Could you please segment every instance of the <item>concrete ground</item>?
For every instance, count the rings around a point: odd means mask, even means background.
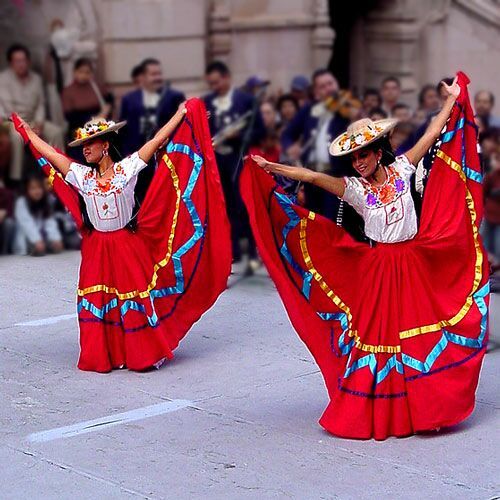
[[[436,434],[380,442],[342,440],[326,434],[317,422],[328,401],[319,371],[292,328],[274,288],[263,271],[258,276],[235,283],[193,329],[176,352],[176,358],[158,371],[147,373],[117,371],[104,376],[75,369],[78,353],[77,320],[73,317],[75,287],[79,257],[78,252],[40,258],[4,257],[0,261],[0,498],[94,499],[143,498],[274,498],[325,499],[329,498],[490,499],[499,493],[499,394],[500,348],[487,355],[479,387],[477,407],[472,417],[454,429]],[[500,300],[494,296],[491,321],[492,335],[500,335]]]

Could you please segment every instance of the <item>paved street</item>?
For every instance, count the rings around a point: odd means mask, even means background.
[[[0,498],[94,499],[143,498],[260,498],[321,498],[490,499],[500,493],[498,462],[500,446],[499,390],[500,348],[487,355],[479,387],[477,407],[472,417],[456,428],[440,433],[382,442],[341,440],[325,433],[317,422],[328,400],[318,368],[292,328],[275,289],[263,271],[258,276],[236,282],[191,331],[176,352],[176,358],[156,372],[134,373],[124,370],[102,375],[77,371],[78,337],[74,303],[79,253],[40,258],[1,257],[0,266]],[[494,295],[491,319],[492,336],[500,338],[500,299]]]

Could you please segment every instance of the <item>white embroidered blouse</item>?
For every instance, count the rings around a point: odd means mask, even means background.
[[[96,230],[106,232],[122,229],[130,221],[135,203],[134,192],[138,174],[147,164],[136,153],[113,165],[114,177],[100,183],[97,176],[97,170],[74,162],[70,164],[70,169],[66,176],[66,181],[76,187],[83,197],[90,220]]]
[[[351,205],[363,218],[365,222],[365,233],[372,240],[383,243],[393,243],[405,241],[413,238],[417,232],[417,220],[415,208],[410,189],[410,179],[416,168],[411,164],[406,156],[400,155],[389,167],[385,167],[387,176],[386,181],[381,186],[374,186],[364,179],[355,177],[345,177],[346,188],[342,199]]]

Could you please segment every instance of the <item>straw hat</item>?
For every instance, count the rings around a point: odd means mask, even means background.
[[[364,147],[382,137],[391,131],[396,125],[399,120],[390,118],[374,121],[368,118],[363,118],[349,125],[346,132],[337,137],[330,145],[329,151],[332,156],[342,156],[351,153]]]
[[[109,121],[104,118],[94,118],[89,121],[82,127],[77,129],[75,136],[75,140],[69,143],[70,147],[78,146],[89,140],[94,139],[97,137],[113,132],[118,133],[118,130],[122,128],[127,122],[123,121],[116,123],[113,121]]]

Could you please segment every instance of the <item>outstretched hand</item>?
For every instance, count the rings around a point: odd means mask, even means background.
[[[251,159],[260,167],[264,169],[264,170],[269,173],[273,171],[270,167],[270,164],[266,159],[261,156],[257,155],[251,155]]]
[[[458,83],[458,77],[455,77],[451,85],[447,85],[444,81],[440,82],[442,83],[442,87],[448,97],[450,96],[456,99],[457,99],[460,93],[460,87]]]

